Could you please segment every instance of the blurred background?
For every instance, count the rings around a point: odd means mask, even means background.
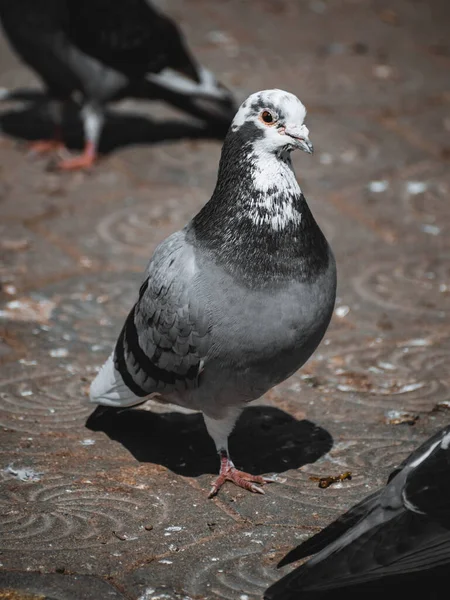
[[[297,176],[312,210],[334,249],[338,266],[338,299],[331,327],[315,355],[301,371],[266,395],[241,421],[229,442],[237,465],[256,472],[280,471],[288,481],[267,487],[266,496],[257,497],[226,486],[214,502],[205,499],[217,458],[199,416],[149,404],[95,432],[84,426],[91,409],[81,403],[91,379],[109,353],[134,298],[143,269],[156,245],[192,217],[211,195],[215,183],[224,129],[217,131],[162,103],[128,99],[109,105],[99,160],[89,172],[57,172],[52,156],[30,156],[27,142],[49,134],[51,123],[28,103],[4,101],[0,105],[0,493],[0,586],[76,598],[259,598],[266,587],[280,576],[274,566],[287,550],[385,482],[388,473],[417,445],[449,420],[450,396],[450,173],[450,5],[448,0],[165,0],[155,4],[180,25],[193,55],[232,92],[238,105],[255,90],[278,87],[298,95],[305,105],[314,155],[293,154]],[[3,35],[0,39],[0,87],[40,89],[40,79],[18,59]],[[71,149],[79,150],[83,143],[80,124],[70,120],[64,133]],[[334,476],[350,470],[353,477],[322,490],[311,477]]]

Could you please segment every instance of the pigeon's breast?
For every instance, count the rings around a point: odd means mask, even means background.
[[[275,289],[265,289],[253,290],[239,285],[229,276],[222,274],[209,282],[207,300],[212,323],[210,360],[224,372],[240,381],[248,380],[253,387],[258,379],[257,389],[264,391],[284,380],[304,364],[319,344],[328,326],[334,306],[336,285],[335,264],[331,256],[329,268],[311,283],[290,281],[280,285]]]

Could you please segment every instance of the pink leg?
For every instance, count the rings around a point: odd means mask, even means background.
[[[219,475],[213,484],[209,493],[208,498],[211,498],[217,494],[220,489],[227,480],[232,482],[239,487],[255,493],[265,494],[264,493],[263,489],[254,484],[256,483],[263,484],[272,482],[275,480],[256,475],[252,475],[242,471],[237,470],[228,455],[226,451],[222,450],[220,453],[221,466]]]
[[[93,142],[88,141],[86,143],[84,151],[81,155],[70,158],[63,160],[58,163],[58,168],[62,170],[69,170],[88,169],[92,167],[97,157],[95,146]]]
[[[55,130],[53,139],[43,140],[39,140],[32,142],[28,145],[32,155],[37,155],[60,150],[65,149],[65,148],[62,136],[62,132],[60,127],[56,127]]]

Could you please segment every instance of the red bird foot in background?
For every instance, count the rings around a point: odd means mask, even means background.
[[[43,139],[30,142],[28,145],[29,150],[31,155],[39,155],[51,152],[57,152],[65,149],[65,144],[64,146],[62,131],[60,127],[55,127],[53,138],[49,139]]]
[[[49,140],[39,140],[32,142],[28,144],[29,150],[31,155],[38,155],[47,153],[52,152],[57,152],[61,150],[65,150],[65,145],[61,140],[57,139],[51,139]]]
[[[97,155],[95,147],[91,142],[87,142],[85,148],[84,152],[80,155],[65,159],[59,162],[57,166],[59,170],[75,170],[90,169],[94,164],[97,158]]]

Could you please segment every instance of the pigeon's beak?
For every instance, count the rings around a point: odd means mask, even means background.
[[[295,145],[302,150],[308,153],[308,154],[312,154],[314,150],[313,146],[309,138],[309,132],[308,128],[304,124],[300,127],[296,126],[286,126],[284,133],[295,141]]]

